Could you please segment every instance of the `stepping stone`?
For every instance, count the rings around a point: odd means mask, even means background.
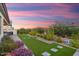
[[[57,48],[61,48],[60,49],[64,47],[59,45],[58,44]]]
[[[45,56],[50,56],[51,54],[47,52],[43,52],[42,55]]]
[[[59,50],[55,48],[52,48],[51,51],[56,52]]]

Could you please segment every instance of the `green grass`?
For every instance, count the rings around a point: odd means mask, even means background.
[[[76,50],[68,47],[62,46],[65,48],[59,49],[57,47],[58,44],[52,43],[54,44],[48,44],[40,41],[35,38],[29,37],[28,35],[24,34],[20,34],[19,36],[23,41],[26,45],[27,47],[28,45],[28,48],[32,50],[34,54],[34,55],[39,56],[41,56],[43,52],[47,51],[48,52],[53,56],[72,56]],[[58,52],[54,53],[56,52],[52,52],[50,49],[52,48],[57,48],[58,50]]]

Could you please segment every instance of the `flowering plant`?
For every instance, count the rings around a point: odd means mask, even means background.
[[[17,46],[20,47],[24,46],[24,43],[20,41],[16,41]]]
[[[25,48],[20,48],[15,50],[12,52],[16,54],[16,56],[32,56],[32,54],[31,50],[29,50]]]

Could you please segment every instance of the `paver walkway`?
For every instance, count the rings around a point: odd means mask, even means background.
[[[79,56],[79,49],[77,49],[73,56]]]
[[[37,38],[39,40],[46,43],[51,44],[55,42],[53,41],[49,41],[37,36],[33,36],[28,34],[28,36]]]

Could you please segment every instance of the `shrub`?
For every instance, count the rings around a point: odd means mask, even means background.
[[[0,44],[0,51],[1,53],[10,52],[15,49],[18,48],[17,44],[7,36],[6,37],[5,36]]]
[[[20,48],[15,50],[12,52],[16,54],[16,56],[32,56],[32,54],[31,50],[27,50],[26,48]]]
[[[36,35],[37,33],[38,32],[32,30],[32,31],[28,33],[31,35]]]
[[[14,43],[3,43],[1,47],[0,46],[1,50],[0,51],[5,52],[10,52],[15,49],[19,47]]]
[[[63,43],[62,39],[60,38],[62,37],[54,36],[54,39],[56,42]]]
[[[46,37],[46,39],[51,40],[53,40],[53,36],[51,34],[47,34]]]
[[[78,48],[79,48],[79,40],[71,40],[71,43],[73,47]]]
[[[51,40],[53,40],[54,35],[54,31],[53,31],[50,29],[48,29],[46,35],[45,33],[46,39]]]
[[[44,34],[40,34],[40,37],[45,38],[46,35]]]
[[[24,43],[20,41],[16,41],[17,46],[20,47],[24,46]]]

